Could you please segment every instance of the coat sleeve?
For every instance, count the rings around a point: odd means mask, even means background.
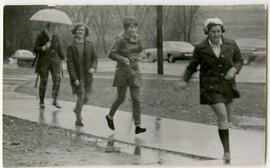
[[[121,39],[118,39],[117,37],[113,43],[113,44],[108,54],[108,57],[113,60],[119,63],[120,63],[124,64],[125,62],[125,60],[126,58],[120,55],[119,54],[120,49],[121,45]]]
[[[42,51],[42,47],[41,40],[42,37],[41,34],[39,34],[36,39],[35,42],[34,46],[34,50],[33,50],[36,55],[41,51]]]
[[[76,74],[75,67],[73,59],[73,51],[71,47],[68,47],[67,52],[67,68],[70,78],[71,81],[73,82],[78,79],[77,75]]]
[[[193,56],[189,64],[186,68],[185,72],[184,73],[183,80],[186,82],[188,82],[193,74],[194,73],[197,71],[197,68],[200,63],[200,59],[198,49],[196,46],[193,53]]]
[[[57,40],[59,45],[58,48],[57,53],[61,59],[62,60],[66,59],[65,58],[64,54],[63,54],[61,45],[59,37],[57,35]]]
[[[92,68],[97,69],[98,59],[97,55],[94,48],[93,44],[91,44],[91,64],[90,68]]]
[[[237,75],[240,71],[243,65],[243,60],[242,56],[240,52],[240,50],[238,46],[234,40],[233,47],[233,66],[236,68],[237,72],[236,71]]]

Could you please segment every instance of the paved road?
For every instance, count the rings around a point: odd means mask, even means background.
[[[252,64],[247,66],[243,66],[242,70],[241,70],[240,74],[237,75],[236,80],[239,82],[260,83],[266,83],[266,67],[264,64],[260,64],[256,63],[258,64]],[[173,64],[169,64],[168,62],[164,61],[164,77],[169,80],[178,80],[180,76],[182,76],[184,72],[188,62],[187,61],[183,62],[179,61]],[[105,73],[109,73],[108,78],[112,78],[113,76],[110,74],[114,72],[116,63],[114,61],[106,60],[99,60],[98,68],[97,72]],[[157,64],[155,63],[140,62],[140,68],[142,73],[145,74],[157,74]],[[15,68],[18,66],[16,65],[4,65],[5,68]],[[195,73],[193,77],[193,78],[198,79],[198,74],[200,73]],[[66,63],[63,63],[63,69],[66,70]],[[29,75],[33,77],[36,76],[34,73]],[[103,77],[105,77],[104,74]]]

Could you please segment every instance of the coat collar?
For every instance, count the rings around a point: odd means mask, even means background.
[[[119,35],[121,36],[126,40],[129,42],[134,43],[136,43],[139,39],[139,35],[137,34],[133,37],[128,34],[129,33],[123,32]]]
[[[208,37],[206,38],[197,46],[201,49],[206,53],[212,56],[212,57],[217,58],[214,53],[209,43],[209,39]],[[224,55],[224,54],[227,50],[229,46],[230,45],[232,44],[231,40],[226,38],[222,36],[221,38],[222,40],[221,50],[220,55]]]

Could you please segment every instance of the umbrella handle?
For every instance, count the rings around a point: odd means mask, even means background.
[[[52,39],[52,22],[50,22],[49,37],[49,41],[53,40]]]

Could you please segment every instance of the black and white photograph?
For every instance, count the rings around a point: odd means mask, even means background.
[[[49,167],[134,166],[172,166],[181,167],[266,166],[267,162],[267,57],[268,3],[216,4],[203,4],[159,3],[155,4],[109,3],[96,4],[73,2],[73,4],[45,4],[41,0],[40,3],[7,3],[1,5],[3,16],[2,63],[2,167]]]

